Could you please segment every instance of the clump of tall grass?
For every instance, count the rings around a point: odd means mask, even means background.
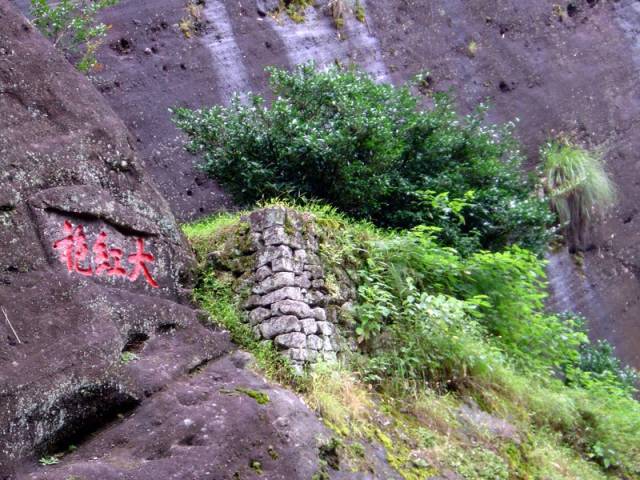
[[[604,167],[602,150],[587,150],[564,140],[550,142],[542,151],[542,157],[544,162],[545,186],[550,198],[552,207],[557,213],[563,232],[571,250],[580,250],[586,247],[586,235],[594,220],[615,204],[616,198],[616,191],[615,186]]]

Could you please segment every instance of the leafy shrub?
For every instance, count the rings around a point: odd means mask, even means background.
[[[601,214],[615,203],[616,196],[615,187],[604,168],[602,152],[587,150],[574,145],[565,140],[549,143],[542,151],[546,182],[545,186],[550,196],[552,206],[557,214],[571,249],[584,249],[586,245],[585,234],[592,221],[593,217]]]
[[[540,251],[545,245],[552,216],[544,200],[534,195],[535,183],[522,177],[520,170],[521,156],[511,133],[511,126],[484,125],[484,105],[471,115],[461,118],[456,113],[450,99],[444,95],[434,95],[432,109],[420,109],[421,99],[411,93],[410,85],[398,88],[388,84],[378,84],[368,74],[334,68],[320,73],[311,64],[297,67],[293,72],[270,68],[270,86],[276,98],[269,107],[260,96],[252,96],[246,105],[236,97],[228,107],[217,106],[204,110],[177,109],[174,120],[190,137],[190,150],[204,155],[203,168],[227,187],[239,203],[250,204],[261,199],[286,194],[324,200],[352,217],[369,219],[379,226],[405,228],[425,224],[439,227],[442,240],[467,252],[479,248],[498,249],[514,243]],[[461,199],[466,202],[456,215],[443,214],[443,204]]]
[[[544,312],[545,284],[544,262],[528,251],[515,246],[501,252],[478,252],[464,258],[453,249],[440,246],[433,235],[433,229],[420,227],[408,232],[395,234],[389,238],[375,242],[370,247],[367,268],[362,273],[361,303],[364,309],[361,318],[360,333],[372,337],[383,330],[386,324],[384,311],[372,319],[369,310],[373,304],[390,311],[402,302],[407,294],[406,278],[412,278],[419,290],[433,295],[444,294],[471,303],[477,319],[487,333],[498,341],[501,349],[515,361],[534,371],[554,370],[578,361],[578,347],[587,340],[579,323]]]
[[[598,340],[593,343],[586,342],[580,346],[578,360],[574,364],[566,366],[565,373],[568,383],[588,388],[595,385],[618,392],[627,392],[629,396],[635,393],[640,379],[637,371],[631,367],[623,366],[620,360],[615,355],[614,348],[607,340]],[[584,323],[584,319],[578,317],[578,322]],[[567,318],[576,317],[567,314]]]
[[[96,19],[97,13],[106,8],[117,4],[120,0],[62,0],[54,3],[47,0],[31,0],[31,13],[34,23],[43,34],[51,39],[55,46],[63,49],[68,56],[76,56],[83,49],[81,56],[76,65],[80,71],[87,72],[97,65],[96,52],[106,36],[109,27]]]
[[[589,344],[580,318],[573,316],[545,314],[543,302],[545,288],[543,261],[516,246],[499,253],[478,252],[466,258],[449,248],[439,246],[427,227],[370,242],[369,257],[361,275],[358,306],[356,310],[360,339],[365,345],[370,359],[360,362],[366,379],[384,387],[391,385],[394,391],[434,388],[440,392],[451,389],[475,396],[485,407],[502,415],[512,416],[518,412],[524,422],[532,421],[540,428],[558,432],[565,443],[606,469],[635,478],[640,474],[640,404],[632,398],[635,372],[622,368],[609,346],[603,343]]]
[[[388,376],[385,372],[393,372],[392,381],[406,381],[419,384],[429,384],[438,389],[461,384],[470,376],[481,376],[490,370],[500,355],[498,351],[487,347],[483,342],[484,330],[472,314],[473,305],[445,295],[432,295],[418,291],[409,278],[404,295],[391,309],[387,302],[361,304],[358,314],[361,320],[374,317],[384,318],[387,325],[384,329],[384,333],[372,339],[373,358],[368,367],[368,378]]]

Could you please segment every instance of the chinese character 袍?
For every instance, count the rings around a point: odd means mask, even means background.
[[[89,251],[86,239],[82,225],[75,227],[68,221],[64,221],[63,229],[65,237],[55,242],[53,248],[60,251],[61,261],[66,264],[69,272],[76,272],[86,276],[92,276],[92,266],[83,267],[79,264],[85,260]]]

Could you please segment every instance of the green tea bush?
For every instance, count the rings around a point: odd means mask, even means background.
[[[228,107],[218,106],[203,110],[176,109],[175,121],[190,137],[190,150],[203,156],[203,168],[226,187],[241,204],[251,204],[261,199],[286,195],[322,200],[353,217],[368,219],[383,227],[406,228],[424,224],[438,227],[440,239],[466,253],[480,248],[497,249],[514,243],[541,252],[548,239],[548,227],[553,219],[545,200],[535,195],[536,184],[520,174],[521,155],[513,138],[511,125],[485,125],[484,118],[485,107],[481,106],[474,114],[460,118],[448,97],[440,94],[433,97],[433,107],[421,109],[422,99],[413,94],[409,85],[401,87],[377,83],[367,74],[335,67],[321,72],[309,63],[290,72],[271,67],[270,85],[275,99],[269,106],[260,96],[251,96],[246,104],[236,97]],[[451,210],[451,202],[461,208],[454,214]]]

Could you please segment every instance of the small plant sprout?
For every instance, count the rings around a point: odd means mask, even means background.
[[[48,456],[44,456],[39,459],[39,463],[44,466],[49,466],[57,464],[60,462],[59,457],[55,455],[52,455]]]
[[[123,365],[127,365],[131,362],[139,359],[139,357],[136,353],[128,351],[122,352],[122,353],[120,357],[120,361]]]
[[[336,28],[340,30],[344,27],[345,18],[345,14],[348,9],[345,0],[330,0],[329,6]]]
[[[354,10],[354,14],[357,20],[361,22],[361,23],[365,23],[366,21],[366,15],[365,10],[363,6],[360,1],[361,0],[356,0],[355,3]]]
[[[190,38],[203,28],[203,8],[201,3],[196,0],[189,0],[185,8],[187,14],[178,22],[178,27],[186,38]]]
[[[475,40],[471,40],[468,45],[467,48],[468,55],[472,58],[476,56],[479,47],[477,42]]]

